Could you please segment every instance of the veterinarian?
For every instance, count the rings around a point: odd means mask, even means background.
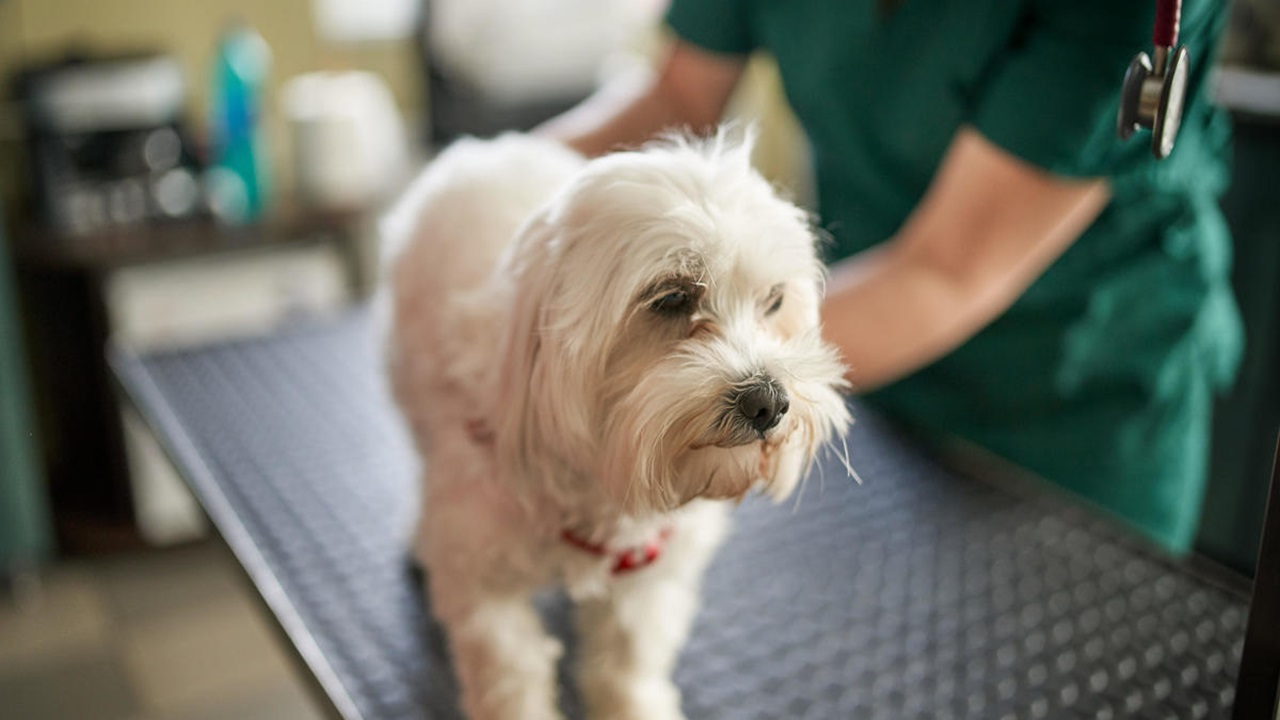
[[[673,126],[709,128],[719,121],[750,53],[763,49],[775,55],[787,96],[813,147],[821,225],[834,239],[824,320],[826,336],[842,350],[856,388],[884,412],[928,433],[959,435],[1089,498],[1177,553],[1188,549],[1195,537],[1207,471],[1212,400],[1232,379],[1242,350],[1242,328],[1229,284],[1230,240],[1216,201],[1227,179],[1223,158],[1230,127],[1205,97],[1206,78],[1227,5],[1211,0],[1184,0],[1181,37],[1193,59],[1182,131],[1171,157],[1156,162],[1146,141],[1118,142],[1115,128],[1121,77],[1132,56],[1149,45],[1154,12],[1151,0],[1099,0],[948,3],[941,0],[871,0],[775,3],[744,0],[673,0],[666,19],[678,38],[651,85],[608,89],[540,129],[589,154],[599,154]]]

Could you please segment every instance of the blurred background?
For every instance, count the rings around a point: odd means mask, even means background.
[[[0,718],[311,718],[318,711],[236,568],[142,422],[119,400],[102,350],[112,344],[147,350],[266,332],[277,326],[341,311],[366,299],[377,283],[375,221],[380,211],[432,153],[457,136],[529,127],[573,105],[612,77],[648,71],[663,46],[659,0],[0,0]],[[1249,325],[1250,351],[1235,393],[1220,408],[1200,549],[1208,558],[1245,573],[1252,572],[1280,403],[1276,368],[1280,320],[1280,211],[1273,191],[1280,162],[1280,1],[1237,0],[1214,92],[1237,119],[1234,182],[1224,204],[1237,238],[1236,288]],[[786,108],[770,60],[754,59],[732,112],[762,125],[756,164],[803,202],[811,197],[804,142]]]

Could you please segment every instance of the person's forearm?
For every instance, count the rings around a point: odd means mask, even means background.
[[[676,41],[657,76],[641,75],[619,78],[576,107],[536,128],[535,133],[558,140],[589,157],[645,142],[664,130],[675,128],[700,133],[707,131],[719,121],[728,99],[744,67],[745,58],[715,55]]]
[[[993,286],[984,291],[959,285],[950,277],[926,264],[913,261],[900,247],[890,243],[861,254],[833,267],[823,308],[824,334],[841,352],[856,392],[868,391],[894,381],[945,355],[997,316],[1006,307],[1009,294]]]
[[[1109,184],[1102,178],[1059,178],[1029,165],[989,142],[973,129],[959,130],[930,189],[894,239],[875,249],[857,255],[834,267],[823,308],[824,334],[838,347],[850,369],[849,378],[859,390],[869,390],[914,372],[960,345],[1002,314],[1086,230],[1110,200]]]
[[[625,146],[638,144],[651,138],[666,128],[683,124],[685,120],[678,105],[660,86],[646,78],[629,77],[619,79],[603,88],[581,104],[534,129],[534,133],[558,140],[588,157],[594,157]]]

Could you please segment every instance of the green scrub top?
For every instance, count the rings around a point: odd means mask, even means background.
[[[892,237],[920,200],[957,128],[968,124],[1013,155],[1059,176],[1108,177],[1114,198],[1096,221],[1007,312],[949,356],[867,397],[884,412],[924,432],[966,438],[1105,507],[1172,551],[1185,551],[1194,539],[1207,471],[1212,396],[1232,380],[1242,345],[1242,328],[1229,284],[1230,238],[1216,201],[1227,180],[1224,158],[1230,125],[1206,98],[1208,70],[1226,7],[1215,0],[1183,0],[1181,40],[1190,50],[1192,69],[1183,124],[1173,155],[1161,162],[1151,157],[1149,132],[1122,143],[1115,132],[1120,83],[1134,53],[1149,49],[1155,4],[1149,0],[903,0],[884,13],[876,0],[673,0],[666,21],[682,39],[711,52],[739,55],[762,49],[776,57],[786,94],[812,145],[822,226],[834,237],[830,260],[846,257]]]

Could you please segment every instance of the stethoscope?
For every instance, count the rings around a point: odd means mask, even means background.
[[[1157,0],[1157,5],[1153,37],[1154,52],[1152,57],[1141,51],[1130,63],[1123,82],[1117,129],[1120,138],[1127,141],[1140,127],[1152,130],[1152,151],[1156,158],[1163,159],[1171,152],[1180,125],[1189,70],[1189,57],[1185,46],[1176,46],[1180,22],[1181,0]]]

